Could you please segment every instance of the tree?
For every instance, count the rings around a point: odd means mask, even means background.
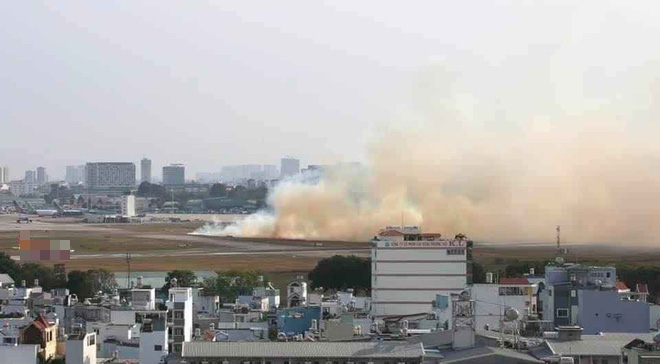
[[[84,299],[93,297],[95,292],[93,287],[94,285],[91,276],[86,272],[78,270],[73,270],[68,273],[68,279],[66,287],[69,289],[72,294],[76,294],[79,300],[84,300]]]
[[[95,292],[112,293],[117,286],[117,284],[114,273],[102,268],[97,269],[92,269],[87,272],[90,276],[93,290]]]
[[[472,262],[472,282],[476,284],[477,283],[486,283],[486,273],[484,267],[480,264],[476,262]]]
[[[209,196],[212,197],[225,197],[227,194],[227,186],[221,183],[217,183],[212,185],[209,191]]]
[[[517,262],[507,265],[504,271],[504,276],[509,277],[521,277],[526,274],[530,273],[530,269],[534,268],[535,275],[543,275],[545,271],[546,261],[524,261],[522,262]]]
[[[196,282],[197,278],[194,272],[189,270],[175,270],[167,273],[165,281],[166,282],[162,288],[163,291],[167,292],[171,285],[171,280],[176,277],[177,280],[177,286],[182,287],[189,287],[193,286]]]
[[[0,252],[0,273],[4,273],[7,274],[19,284],[20,272],[20,267],[18,263],[11,259],[9,255],[5,254],[4,252]]]
[[[207,278],[204,283],[205,288],[221,297],[224,302],[233,302],[240,295],[250,295],[254,287],[262,286],[265,283],[260,281],[259,277],[263,275],[260,271],[252,270],[230,270],[225,272],[218,272],[216,277]]]
[[[53,268],[36,263],[25,263],[20,266],[20,270],[18,276],[18,280],[15,279],[16,283],[25,280],[27,286],[32,286],[36,278],[39,280],[39,284],[45,292],[55,288],[63,286],[65,282],[60,281]]]
[[[308,278],[312,281],[311,288],[317,288],[322,287],[326,289],[344,289],[349,288],[371,290],[371,260],[368,258],[363,258],[352,255],[346,256],[336,255],[332,257],[323,259],[318,262],[316,267],[308,274]]]

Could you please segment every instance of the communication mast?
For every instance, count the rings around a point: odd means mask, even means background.
[[[128,267],[127,276],[127,288],[129,289],[133,288],[131,286],[131,268],[130,263],[132,259],[131,257],[131,253],[128,253],[127,251],[126,255],[127,269]]]

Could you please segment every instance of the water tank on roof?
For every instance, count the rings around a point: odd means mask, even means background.
[[[519,317],[519,312],[515,308],[509,307],[505,310],[504,314],[506,321],[513,321],[518,319]]]

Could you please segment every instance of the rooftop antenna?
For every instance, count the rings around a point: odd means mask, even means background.
[[[127,251],[125,260],[126,259],[128,271],[127,278],[127,287],[128,289],[132,288],[131,285],[131,268],[130,263],[132,259],[131,257],[131,253],[128,252]]]

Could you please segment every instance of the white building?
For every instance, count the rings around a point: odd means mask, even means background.
[[[1,166],[3,167],[0,167],[0,184],[8,184],[10,180],[9,167],[5,166]]]
[[[123,195],[122,198],[121,203],[121,207],[122,215],[128,217],[132,217],[136,216],[136,209],[135,196],[133,195]]]
[[[507,308],[514,308],[519,314],[520,319],[526,316],[535,315],[537,308],[537,301],[534,295],[536,287],[525,278],[501,278],[499,284],[474,284],[472,288],[472,297],[476,303],[476,328],[482,330],[488,328],[488,330],[499,330]]]
[[[279,289],[275,289],[270,282],[269,282],[267,287],[255,287],[253,290],[253,297],[268,297],[268,305],[270,309],[275,309],[279,308],[280,304],[280,293]]]
[[[168,323],[171,323],[172,333],[170,340],[171,348],[168,348],[168,351],[177,353],[181,352],[181,343],[187,341],[191,340],[193,332],[193,303],[192,288],[188,287],[171,287],[168,292],[168,300],[166,303],[168,310]]]
[[[287,307],[296,307],[307,306],[307,283],[302,280],[302,277],[298,277],[298,279],[288,284],[287,289]]]
[[[155,310],[155,305],[156,301],[155,296],[155,288],[138,288],[140,287],[131,289],[131,307],[137,310]]]
[[[166,325],[165,319],[160,318],[156,319],[145,320],[142,325],[140,339],[139,364],[157,364],[162,363],[162,358],[168,355],[168,331]]]
[[[97,357],[97,348],[96,343],[97,337],[96,333],[81,332],[83,333],[68,336],[66,342],[66,364],[95,364]]]
[[[220,305],[220,300],[219,296],[211,293],[205,293],[203,288],[199,287],[192,288],[193,296],[193,302],[194,312],[208,314],[212,315],[216,314],[219,309]]]
[[[371,253],[372,263],[372,314],[373,318],[433,312],[432,302],[438,293],[459,293],[466,288],[471,279],[468,270],[472,257],[472,242],[459,235],[453,239],[442,238],[440,234],[424,234],[419,227],[388,227],[380,232],[373,240]]]

